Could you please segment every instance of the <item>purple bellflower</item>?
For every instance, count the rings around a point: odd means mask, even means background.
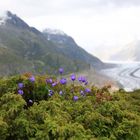
[[[54,81],[50,78],[51,79],[46,79],[46,82],[50,84],[54,83],[52,82]]]
[[[68,82],[67,81],[65,78],[61,78],[63,79],[60,79],[60,83],[63,85],[64,85]]]
[[[33,76],[32,75],[29,79],[30,82],[35,82],[35,77]]]
[[[64,70],[63,68],[59,68],[59,73],[62,74],[63,74]]]
[[[53,82],[55,83],[52,83],[52,87],[55,87],[57,84],[57,82]]]
[[[82,81],[83,83],[86,82],[86,78],[84,77],[82,77]]]
[[[86,88],[85,91],[86,93],[90,93],[92,91],[88,88]]]
[[[83,97],[85,94],[83,90],[81,90],[80,93]]]
[[[24,84],[22,83],[18,83],[18,88],[20,88],[20,89],[24,87]]]
[[[24,94],[23,90],[19,89],[18,92],[18,94],[23,95]]]
[[[80,77],[82,76],[78,77],[78,81],[81,82],[82,81],[82,77]]]
[[[80,98],[78,96],[74,96],[73,99],[75,101],[76,101]]]
[[[33,103],[33,102],[30,98],[29,103]]]
[[[71,75],[71,80],[74,81],[76,80],[76,75],[74,74]]]
[[[64,93],[61,91],[60,90],[59,95],[62,95]]]

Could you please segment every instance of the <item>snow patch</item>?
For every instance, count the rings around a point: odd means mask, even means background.
[[[9,19],[11,18],[9,16],[8,18],[7,12],[9,11],[0,11],[0,25],[6,24],[4,23]]]
[[[62,31],[57,29],[53,29],[47,28],[47,30],[46,28],[44,32],[51,34],[58,35],[67,35]]]

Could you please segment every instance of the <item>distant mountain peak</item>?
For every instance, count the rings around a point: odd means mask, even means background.
[[[72,47],[72,46],[76,47],[77,45],[73,38],[65,33],[65,32],[62,31],[57,29],[52,29],[48,28],[44,30],[43,33],[47,39],[48,40],[50,40],[54,42],[59,44],[60,45],[65,44],[67,47],[67,45]]]
[[[11,13],[13,12],[7,11],[2,11],[4,12],[0,12],[0,25],[8,25],[6,24],[14,26],[21,28],[29,28],[28,24],[27,24],[20,18],[15,14]]]
[[[12,19],[11,18],[8,13],[11,13],[8,11],[0,11],[0,25],[4,25],[8,19]]]
[[[62,31],[58,29],[54,29],[48,28],[46,29],[42,32],[54,35],[61,35],[66,36],[67,34]]]
[[[111,57],[110,59],[112,60],[123,61],[140,61],[140,54],[139,56],[140,50],[140,40],[135,40],[131,42],[126,45],[112,56]]]

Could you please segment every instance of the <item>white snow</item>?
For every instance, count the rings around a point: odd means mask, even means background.
[[[46,32],[50,34],[55,34],[62,35],[66,35],[63,31],[56,29],[52,29],[48,28],[44,30],[46,31],[44,32]]]
[[[128,91],[132,91],[136,89],[140,89],[140,63],[136,62],[138,63],[134,62],[136,63],[127,63],[119,64],[114,68],[101,70],[103,71],[100,72],[112,78],[116,81],[120,83],[123,86],[124,90]]]
[[[134,76],[139,77],[140,77],[140,68],[139,70],[135,72]]]
[[[6,20],[10,18],[10,17],[7,16],[7,11],[0,11],[0,25],[1,25],[5,24]]]

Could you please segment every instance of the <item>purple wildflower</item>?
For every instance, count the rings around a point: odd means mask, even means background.
[[[21,88],[25,87],[24,86],[24,84],[22,83],[18,83],[18,87]]]
[[[55,83],[52,83],[52,87],[56,86],[57,84],[57,82],[53,82]]]
[[[48,96],[52,97],[51,96],[53,95],[49,93]]]
[[[88,83],[87,79],[85,82],[85,85],[89,84]]]
[[[53,95],[53,91],[51,90],[49,90],[49,94],[47,95],[52,96]]]
[[[59,68],[59,73],[62,74],[63,74],[64,70],[63,68]]]
[[[60,90],[59,95],[62,95],[64,93],[61,91]]]
[[[60,79],[60,83],[63,85],[64,85],[68,82],[67,81],[65,78],[61,78],[63,79]]]
[[[76,101],[80,98],[78,96],[74,96],[73,99],[75,101]]]
[[[54,81],[50,78],[51,79],[46,79],[46,82],[52,84],[53,82]]]
[[[33,103],[33,102],[30,98],[29,103]]]
[[[92,91],[88,88],[86,88],[85,91],[86,93],[90,93]]]
[[[78,76],[78,81],[80,82],[84,82],[82,83],[86,82],[86,78],[82,76],[80,76],[79,78]]]
[[[78,77],[78,81],[81,82],[82,81],[82,77],[80,77],[82,76]]]
[[[51,90],[49,90],[49,92],[52,96],[53,95],[53,91]]]
[[[86,78],[84,77],[83,76],[81,80],[83,83],[86,82]]]
[[[19,89],[18,92],[18,94],[23,95],[24,94],[23,90]]]
[[[82,83],[85,83],[86,86],[88,84],[88,82],[85,77],[81,76],[79,78],[78,76],[78,81]]]
[[[32,75],[29,79],[30,82],[35,82],[35,77],[33,76]]]
[[[83,97],[85,94],[83,90],[81,90],[80,93]]]
[[[76,75],[74,74],[71,75],[71,80],[74,81],[76,80]]]

